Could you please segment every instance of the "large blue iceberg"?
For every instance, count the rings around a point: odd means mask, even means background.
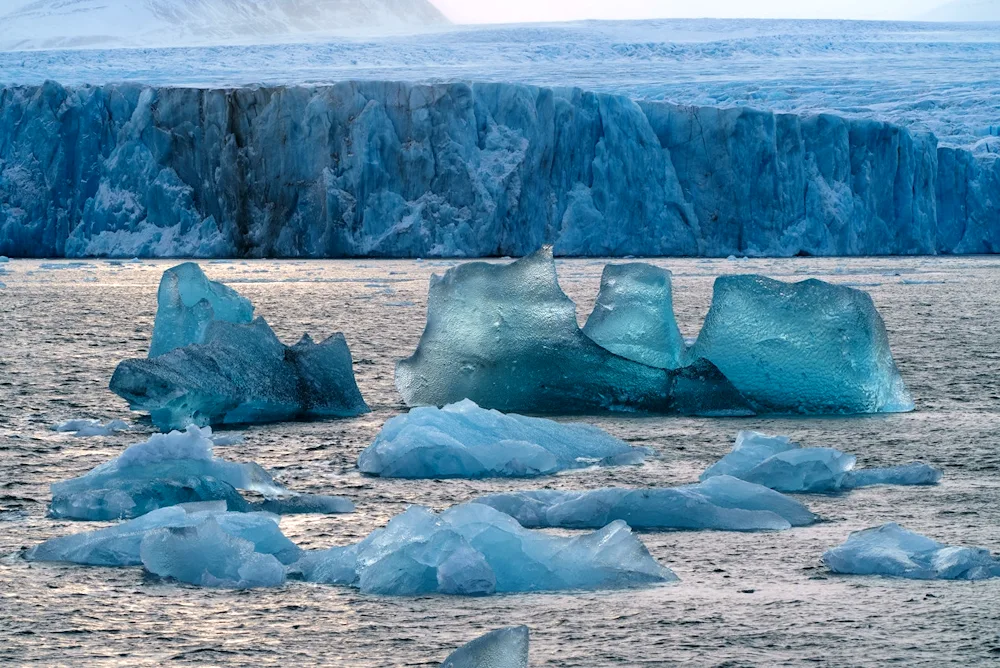
[[[903,528],[894,522],[878,527],[852,532],[844,544],[826,551],[822,556],[823,563],[835,573],[863,575],[880,575],[923,580],[937,579],[950,580],[978,580],[1000,576],[1000,560],[995,559],[987,549],[949,546]]]
[[[839,413],[850,414],[910,411],[914,406],[891,354],[886,328],[870,296],[861,291],[812,279],[790,284],[755,275],[723,276],[716,280],[712,304],[691,355],[711,361],[760,412],[795,413]]]
[[[786,493],[832,493],[871,485],[935,485],[942,478],[939,470],[919,462],[888,468],[854,469],[856,457],[832,448],[805,448],[785,436],[772,436],[750,431],[740,431],[731,452],[703,472],[699,479],[706,482],[717,476],[732,476]]]
[[[745,400],[711,363],[703,361],[674,371],[653,367],[613,354],[586,336],[578,327],[575,305],[559,287],[551,248],[544,247],[534,254],[509,264],[477,262],[463,264],[431,279],[426,327],[415,354],[396,365],[396,385],[408,406],[442,406],[469,398],[481,406],[509,412],[574,413],[611,410],[639,410],[705,415],[745,415],[751,413]]]
[[[192,425],[186,431],[152,435],[147,441],[130,446],[120,456],[101,465],[81,477],[53,484],[50,517],[94,521],[134,518],[164,507],[202,501],[224,501],[228,510],[242,512],[261,510],[282,514],[297,512],[351,512],[355,508],[348,498],[295,494],[276,482],[265,470],[255,463],[237,463],[215,458],[210,428],[200,429]],[[264,502],[248,502],[237,490],[251,491],[268,497]]]
[[[296,567],[308,581],[354,586],[366,593],[403,596],[435,593],[455,595],[488,595],[493,593],[637,587],[677,579],[670,570],[658,564],[624,522],[614,522],[598,531],[574,537],[553,536],[521,527],[514,519],[488,506],[473,503],[455,506],[439,514],[422,507],[413,507],[392,519],[386,527],[375,531],[359,543],[306,554]]]
[[[645,448],[633,447],[593,426],[581,424],[562,424],[550,420],[503,413],[480,408],[470,399],[441,408],[419,407],[388,420],[373,443],[359,455],[358,467],[363,473],[394,478],[445,478],[528,477],[546,475],[562,470],[597,465],[639,464],[651,451]]]
[[[598,528],[614,521],[623,521],[636,530],[711,530],[734,531],[778,531],[814,523],[819,519],[801,503],[769,488],[727,476],[718,476],[699,484],[670,488],[631,489],[611,488],[588,491],[567,491],[545,490],[502,493],[479,498],[474,502],[488,505],[515,518],[521,525],[530,528],[554,527],[576,529]]]
[[[529,659],[529,628],[524,626],[497,629],[475,639],[464,645],[449,655],[439,668],[527,668]]]

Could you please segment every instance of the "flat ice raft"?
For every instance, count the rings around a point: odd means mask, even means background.
[[[530,528],[554,527],[580,529],[601,527],[613,521],[624,521],[632,528],[640,530],[712,530],[735,531],[775,531],[813,524],[819,518],[797,501],[768,488],[727,476],[718,476],[700,484],[670,488],[632,489],[612,488],[589,491],[567,491],[545,490],[516,492],[486,496],[474,501],[492,507],[513,517],[523,526]]]
[[[529,629],[525,626],[517,626],[497,629],[475,639],[456,650],[441,664],[440,668],[527,668],[529,659]]]
[[[909,531],[894,522],[877,527],[853,532],[845,543],[823,553],[822,562],[835,573],[863,575],[884,575],[911,579],[978,580],[1000,576],[1000,560],[995,559],[987,549],[945,545],[922,535]]]
[[[503,413],[478,407],[473,401],[466,400],[440,409],[429,407],[414,408],[407,414],[394,417],[387,422],[373,443],[359,455],[358,466],[363,473],[394,478],[447,478],[526,477],[546,475],[562,470],[593,465],[616,465],[641,463],[651,450],[631,446],[593,426],[581,424],[563,424],[550,420]]]

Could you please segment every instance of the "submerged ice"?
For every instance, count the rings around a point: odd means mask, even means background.
[[[717,476],[699,484],[668,488],[628,489],[612,488],[589,491],[568,491],[544,490],[504,493],[482,497],[474,502],[488,505],[513,517],[523,526],[530,528],[544,528],[553,527],[575,529],[598,528],[616,520],[625,522],[634,529],[651,530],[778,531],[814,523],[818,518],[801,503],[769,488],[727,476]]]
[[[527,668],[529,659],[529,629],[525,626],[517,626],[497,629],[475,639],[464,645],[449,655],[439,668]]]
[[[373,443],[359,455],[358,467],[363,473],[394,478],[446,478],[527,477],[551,474],[561,470],[596,465],[639,464],[650,451],[644,448],[633,447],[593,426],[581,424],[563,424],[548,420],[482,409],[469,399],[440,408],[420,407],[388,420]]]

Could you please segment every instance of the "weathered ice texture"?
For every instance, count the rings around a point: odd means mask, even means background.
[[[272,256],[283,257],[524,255],[549,242],[563,255],[827,255],[1000,251],[996,212],[1000,189],[997,163],[958,149],[938,149],[936,139],[881,122],[731,109],[685,107],[570,89],[557,90],[510,84],[412,84],[385,82],[346,82],[327,86],[220,89],[148,88],[133,84],[67,88],[53,84],[0,88],[0,253],[18,256]]]
[[[527,668],[529,659],[529,629],[525,626],[500,628],[479,637],[464,645],[448,656],[439,668]]]

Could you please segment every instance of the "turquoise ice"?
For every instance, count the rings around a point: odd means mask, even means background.
[[[475,639],[461,647],[447,657],[440,668],[527,668],[529,657],[529,629],[525,626],[517,626],[497,629]]]

